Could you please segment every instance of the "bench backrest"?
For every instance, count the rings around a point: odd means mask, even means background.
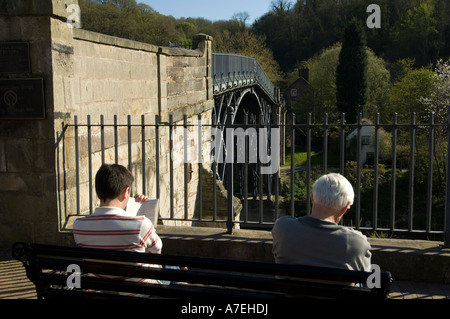
[[[118,292],[129,294],[141,294],[171,298],[201,297],[226,296],[245,298],[354,298],[385,299],[389,292],[392,279],[389,272],[379,273],[379,286],[372,288],[354,286],[359,283],[365,285],[372,273],[337,269],[293,265],[194,257],[150,254],[109,250],[20,243],[13,244],[12,253],[14,258],[23,262],[29,279],[35,284],[38,298],[44,298],[68,296],[74,297],[101,298],[119,297]],[[172,282],[172,284],[146,284],[122,279],[125,277],[142,278]],[[68,279],[79,279],[80,288],[68,289]],[[74,274],[70,264],[78,266],[82,274]],[[142,264],[161,265],[161,267],[142,267]],[[121,293],[120,298],[126,297]]]

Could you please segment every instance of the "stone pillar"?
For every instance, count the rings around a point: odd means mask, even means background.
[[[12,79],[23,85],[23,80],[31,78],[43,79],[44,115],[42,118],[24,118],[12,119],[0,118],[0,247],[9,247],[15,241],[29,241],[45,243],[54,243],[62,240],[58,231],[57,198],[57,181],[55,171],[55,121],[53,86],[53,55],[55,50],[70,49],[52,43],[52,39],[63,24],[65,25],[68,14],[66,10],[70,4],[77,4],[77,0],[2,0],[0,4],[0,42],[21,42],[29,45],[29,58],[24,56],[25,63],[29,62],[29,72],[17,73],[13,70],[6,73],[0,71],[1,88],[0,93],[5,91],[6,83]],[[66,27],[63,32],[70,33],[71,29]],[[29,94],[38,94],[34,89]]]
[[[212,71],[212,43],[213,39],[211,36],[204,34],[195,34],[193,40],[193,49],[202,52],[202,55],[206,57],[206,72],[205,76],[207,80],[207,100],[213,100],[213,94]]]

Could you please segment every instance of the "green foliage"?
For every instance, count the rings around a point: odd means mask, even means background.
[[[390,227],[391,221],[392,198],[393,172],[389,167],[379,164],[378,187],[378,201],[374,202],[375,181],[375,177],[373,173],[373,167],[365,166],[361,168],[361,182],[359,185],[360,207],[360,222],[362,226],[372,226],[372,218],[375,205],[377,206],[378,216],[378,222],[377,227],[384,228]],[[409,186],[409,170],[396,170],[395,181],[395,209],[394,222],[396,228],[408,228],[410,187]],[[414,214],[413,227],[420,229],[425,229],[426,225],[425,213],[427,209],[427,184],[426,180],[416,179],[413,185],[413,204]],[[432,208],[434,213],[432,217],[431,224],[432,229],[442,228],[444,219],[442,208],[445,202],[445,197],[435,194],[432,199]],[[356,187],[356,172],[357,167],[355,162],[347,162],[345,175],[353,185],[356,193],[358,191]],[[354,204],[344,217],[344,225],[356,225],[356,208]]]
[[[402,56],[408,56],[411,52],[415,52],[415,58],[419,63],[421,65],[425,65],[433,60],[436,60],[436,56],[434,51],[439,45],[439,41],[438,20],[436,19],[434,3],[436,1],[424,1],[415,7],[408,10],[399,30],[397,31],[399,48]]]
[[[436,83],[431,93],[431,97],[426,97],[421,100],[427,107],[427,111],[435,113],[436,121],[444,124],[447,120],[448,114],[448,108],[450,104],[450,60],[444,61],[440,58],[437,62],[435,73]]]
[[[381,58],[376,56],[372,50],[367,50],[368,59],[367,70],[368,97],[367,99],[366,108],[364,112],[366,118],[375,119],[376,113],[384,113],[388,103],[388,93],[391,86],[391,76],[389,70],[387,69],[385,61]]]
[[[367,58],[365,33],[361,24],[358,20],[353,19],[345,30],[343,43],[339,58],[339,63],[336,72],[336,88],[337,86],[336,100],[339,111],[346,114],[347,122],[352,123],[356,122],[359,113],[362,113],[366,106],[368,95],[367,70]]]
[[[365,25],[368,14],[366,10],[368,5],[375,2],[369,0],[352,0],[344,1],[322,0],[313,1],[296,1],[294,6],[286,5],[287,1],[277,1],[283,2],[284,6],[279,5],[256,21],[252,27],[253,32],[266,36],[266,43],[272,50],[276,59],[284,71],[288,71],[299,62],[307,60],[315,54],[337,42],[342,41],[345,28],[348,22],[354,17]],[[392,62],[397,60],[411,57],[416,60],[420,67],[434,62],[440,57],[446,57],[450,55],[450,44],[447,39],[450,28],[450,3],[446,0],[379,0],[375,3],[381,7],[381,29],[367,29],[367,45],[374,51],[377,56],[382,56],[384,60]]]
[[[161,15],[155,11],[149,6],[142,4],[137,5],[136,0],[110,0],[103,3],[93,0],[80,0],[82,27],[85,29],[105,34],[158,45],[167,45],[169,41],[179,42],[185,39],[184,34],[176,29],[176,21],[174,18]]]
[[[296,147],[294,155],[294,161],[295,165],[306,166],[307,160],[307,153],[305,147],[299,148],[301,147]],[[312,150],[310,154],[311,158],[311,164],[314,166],[322,163],[322,159],[323,157],[318,155],[322,155],[321,150]],[[291,163],[291,150],[289,147],[286,151],[286,157],[284,166],[286,167],[290,167]]]
[[[315,118],[318,119],[325,113],[329,114],[330,123],[339,121],[340,113],[336,106],[336,71],[339,61],[339,55],[342,47],[340,43],[337,43],[331,47],[326,49],[320,54],[307,61],[303,64],[310,70],[310,83],[314,90],[314,101],[309,100],[301,101],[294,106],[298,118],[305,118],[306,113],[312,113],[316,115]],[[388,101],[387,96],[391,85],[390,80],[390,72],[387,70],[385,61],[374,54],[370,49],[366,48],[366,52],[368,60],[368,70],[367,74],[368,94],[366,113],[366,117],[374,119],[377,112],[383,113],[387,106]],[[314,104],[314,108],[310,107]]]
[[[412,68],[408,62],[402,61],[401,63],[403,67],[402,73],[404,74],[398,81],[393,84],[388,96],[389,102],[389,106],[383,116],[391,115],[395,112],[398,113],[399,122],[406,123],[410,122],[412,112],[415,112],[419,118],[427,117],[425,104],[422,99],[430,97],[436,82],[435,74],[430,67],[422,67],[418,69]]]
[[[361,174],[360,178],[361,182],[359,185],[361,192],[372,191],[375,180],[374,168],[368,165],[364,165],[361,170]],[[353,161],[348,161],[345,165],[345,169],[346,177],[355,188],[357,184],[357,163]],[[383,164],[379,164],[378,167],[379,173],[377,177],[379,186],[385,183],[387,177],[386,172],[386,166]]]
[[[255,57],[256,59],[272,82],[279,82],[281,79],[281,75],[279,70],[279,66],[273,58],[273,53],[266,47],[263,37],[255,35],[247,30],[237,32],[233,33],[226,30],[225,32],[216,34],[214,41],[214,50],[218,52],[233,52],[248,56]]]
[[[339,55],[342,45],[339,43],[325,50],[316,58],[309,61],[308,66],[310,70],[310,82],[315,92],[315,98],[316,112],[319,114],[328,113],[331,115],[336,114],[333,117],[337,119],[339,117],[337,108],[336,107],[336,69],[339,62]]]
[[[286,213],[288,213],[290,208],[290,204],[291,198],[293,195],[294,203],[295,216],[303,216],[306,214],[307,196],[307,174],[304,170],[300,172],[295,172],[294,179],[294,194],[292,194],[290,189],[291,181],[290,176],[283,179],[281,183],[280,194],[281,198],[280,205],[281,208],[286,210]],[[312,169],[311,176],[311,188],[313,182],[323,174],[317,169]]]

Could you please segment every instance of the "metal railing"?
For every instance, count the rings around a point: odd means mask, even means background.
[[[241,55],[240,54],[224,53],[212,52],[212,75],[214,86],[214,93],[216,94],[222,91],[228,90],[236,87],[254,84],[259,84],[260,86],[273,101],[275,97],[275,89],[269,78],[255,58]]]
[[[294,116],[291,123],[280,123],[269,125],[273,129],[285,130],[293,147],[287,152],[290,159],[303,156],[303,159],[291,160],[288,166],[281,167],[269,176],[260,173],[261,162],[251,163],[247,159],[242,163],[227,162],[227,177],[224,182],[228,192],[239,198],[243,208],[239,218],[233,216],[233,197],[228,197],[228,216],[219,220],[217,213],[217,191],[213,188],[212,211],[207,219],[201,204],[203,193],[202,162],[193,163],[198,166],[197,204],[194,215],[189,216],[187,193],[189,177],[194,169],[192,164],[185,161],[180,165],[183,172],[183,185],[177,185],[174,181],[174,156],[169,157],[169,201],[160,204],[169,207],[169,213],[160,219],[190,222],[209,221],[226,224],[229,230],[236,224],[247,227],[271,227],[277,218],[283,215],[300,216],[310,214],[311,185],[317,177],[328,172],[339,172],[348,178],[355,187],[355,203],[344,217],[343,223],[359,230],[395,232],[411,234],[444,235],[446,245],[450,244],[450,158],[449,154],[450,132],[450,115],[447,123],[436,123],[432,112],[426,122],[418,123],[414,114],[410,123],[398,123],[398,118],[395,114],[391,123],[381,125],[379,114],[374,122],[364,121],[360,116],[356,124],[346,124],[344,113],[339,123],[330,124],[326,114],[322,123],[313,123],[310,114],[305,123],[298,123]],[[168,177],[161,174],[162,155],[173,154],[175,148],[172,137],[176,128],[184,128],[184,133],[189,134],[186,128],[191,127],[201,142],[196,145],[188,142],[185,134],[181,140],[185,142],[181,152],[187,154],[189,145],[197,149],[199,156],[211,140],[201,141],[204,130],[217,129],[214,125],[201,123],[189,124],[186,118],[182,123],[160,123],[157,115],[153,124],[146,123],[143,115],[141,123],[132,123],[129,115],[127,122],[119,124],[115,116],[113,123],[105,124],[102,115],[98,123],[92,124],[89,115],[85,124],[79,124],[76,116],[72,125],[63,125],[61,134],[57,135],[58,181],[60,192],[60,214],[67,216],[84,214],[79,198],[87,196],[81,192],[80,177],[81,170],[90,177],[87,184],[91,185],[95,166],[108,160],[117,162],[122,161],[132,170],[138,166],[141,173],[142,192],[146,193],[149,184],[156,186],[155,197],[161,196],[161,180]],[[177,186],[184,190],[184,216],[174,216],[174,190]],[[217,164],[213,159],[207,168],[212,171],[213,186],[218,181],[215,172]],[[93,187],[88,187],[89,209],[92,213],[94,202]],[[75,192],[69,192],[67,187],[69,178],[74,181]],[[75,211],[68,211],[67,202],[76,202]],[[80,165],[81,153],[87,156],[87,165]],[[228,123],[221,130],[239,128]],[[66,147],[73,142],[74,151],[69,154]],[[126,131],[126,138],[119,138],[121,129]],[[75,169],[75,177],[69,174],[69,166]],[[155,171],[150,182],[147,177],[150,170]],[[139,145],[138,159],[135,154],[135,145]],[[146,153],[149,148],[153,149],[152,158]],[[161,143],[163,137],[168,137],[169,141]],[[162,144],[168,145],[168,149],[162,150]],[[250,144],[246,141],[246,155]],[[95,128],[95,142],[92,133]],[[85,148],[80,147],[81,140]]]
[[[378,115],[373,123],[364,121],[360,117],[357,123],[353,125],[345,124],[345,115],[342,115],[340,124],[329,124],[326,115],[322,124],[312,124],[310,115],[305,124],[296,124],[295,127],[305,132],[305,151],[306,155],[305,176],[306,195],[303,199],[306,203],[306,214],[310,214],[310,188],[313,181],[312,173],[315,168],[318,175],[331,171],[339,172],[351,180],[355,190],[355,202],[349,215],[343,219],[348,225],[360,230],[382,231],[407,233],[446,234],[448,241],[449,199],[448,185],[449,175],[449,158],[447,146],[450,140],[449,123],[434,123],[434,113],[430,113],[429,123],[417,123],[414,113],[410,123],[398,123],[396,113],[391,124],[381,124]],[[312,161],[314,156],[312,140],[316,135],[323,139],[321,165],[314,165]],[[295,180],[291,174],[290,192],[294,193]],[[294,201],[290,201],[290,213],[295,212]],[[291,158],[295,151],[291,148]],[[291,172],[295,168],[291,162]],[[331,140],[332,133],[336,136]],[[353,136],[353,140],[348,139]]]
[[[191,49],[193,48],[193,46],[192,42],[188,41],[183,41],[185,42],[179,42],[173,43],[175,42],[170,42],[168,43],[168,47],[174,48],[178,48]]]

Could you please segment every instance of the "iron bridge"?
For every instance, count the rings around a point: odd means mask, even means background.
[[[260,65],[255,58],[238,54],[212,52],[212,72],[214,103],[214,109],[212,122],[215,127],[222,128],[228,127],[237,128],[254,127],[265,128],[267,133],[267,152],[270,153],[272,148],[270,144],[271,138],[271,128],[278,123],[280,100],[276,89]],[[251,163],[246,173],[242,164],[234,162],[233,177],[237,187],[235,195],[242,198],[246,184],[255,197],[261,194],[261,187],[257,184],[261,179],[258,163]],[[214,151],[219,152],[219,160],[214,170],[217,177],[228,189],[230,185],[227,181],[227,165],[225,164],[227,155],[227,137],[224,129],[220,138],[220,149]],[[264,183],[267,193],[271,194],[272,176],[267,176],[268,180]],[[234,145],[234,153],[243,152],[247,154],[251,151],[246,143],[246,150],[237,150]]]

